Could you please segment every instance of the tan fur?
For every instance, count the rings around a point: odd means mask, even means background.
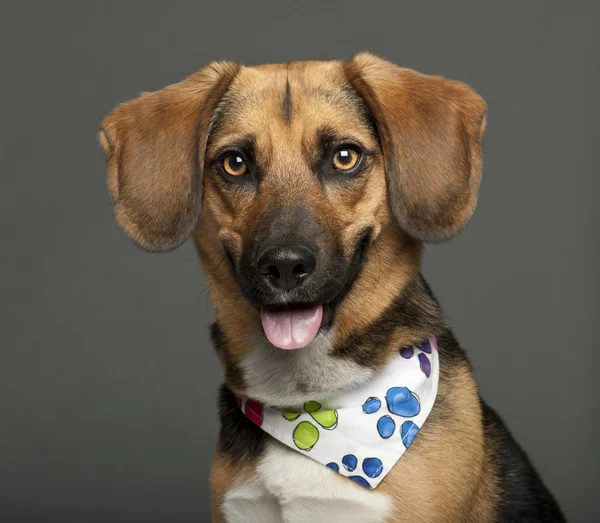
[[[388,521],[392,523],[426,521],[430,523],[453,522],[477,523],[493,521],[497,499],[497,481],[494,475],[494,465],[486,458],[485,445],[477,388],[467,363],[453,370],[451,375],[441,376],[438,393],[440,400],[444,405],[436,405],[427,422],[426,427],[377,489],[393,496],[396,509]],[[454,413],[453,417],[438,416],[441,409]]]

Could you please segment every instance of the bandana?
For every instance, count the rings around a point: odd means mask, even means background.
[[[399,349],[388,366],[365,384],[354,390],[344,392],[327,400],[310,401],[305,404],[302,412],[289,412],[266,406],[255,400],[237,398],[238,406],[249,419],[273,437],[288,446],[367,488],[376,488],[397,462],[417,436],[433,407],[437,394],[439,375],[439,361],[435,337],[421,343]]]

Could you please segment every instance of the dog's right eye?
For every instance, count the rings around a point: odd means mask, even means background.
[[[358,151],[351,147],[342,147],[335,152],[333,156],[332,163],[334,168],[339,171],[346,172],[353,170],[358,164],[360,159],[360,155]]]
[[[228,175],[237,177],[245,174],[249,170],[246,163],[242,156],[236,153],[226,155],[222,161],[222,165],[224,170]]]

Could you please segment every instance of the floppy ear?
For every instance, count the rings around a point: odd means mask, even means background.
[[[390,206],[401,226],[413,237],[425,242],[441,242],[457,234],[466,224],[474,212],[481,178],[482,158],[482,137],[485,126],[486,102],[465,84],[436,76],[428,76],[400,67],[367,53],[360,53],[344,64],[347,80],[366,103],[375,121],[384,153]]]
[[[208,129],[214,109],[236,75],[239,65],[228,62],[212,63],[183,81],[156,92],[142,94],[138,98],[118,106],[102,122],[99,139],[107,159],[108,190],[113,201],[116,219],[127,234],[143,248],[153,251],[168,251],[183,243],[195,226],[199,214],[201,201],[201,180]]]

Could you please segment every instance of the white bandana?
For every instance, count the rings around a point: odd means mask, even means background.
[[[284,412],[251,399],[237,399],[238,404],[247,417],[273,437],[293,449],[317,461],[367,488],[375,488],[393,467],[417,435],[427,418],[434,404],[437,394],[439,374],[439,362],[435,337],[416,345],[401,348],[388,366],[363,386],[323,401],[311,401],[305,404],[303,412]]]

